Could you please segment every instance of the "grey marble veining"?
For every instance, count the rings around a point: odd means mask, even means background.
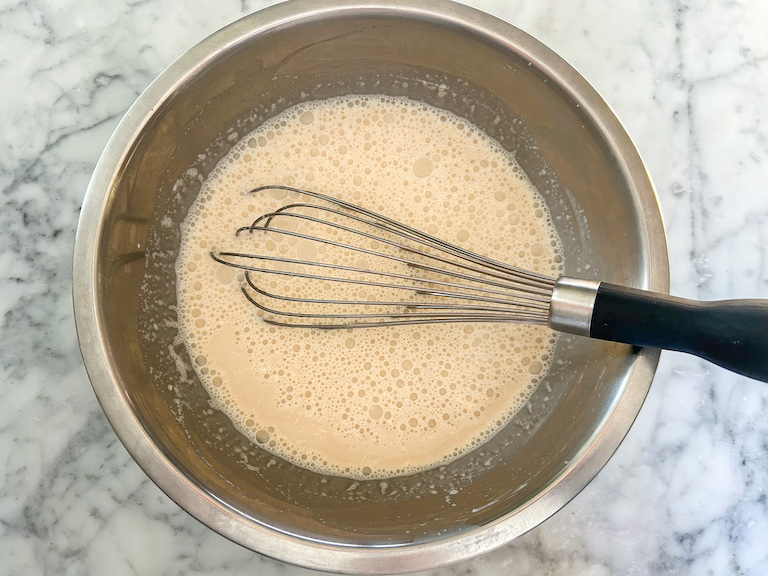
[[[269,1],[142,0],[127,3],[90,0],[1,0],[0,5],[0,84],[0,314],[0,574],[155,575],[310,574],[304,570],[261,557],[221,538],[182,511],[154,486],[127,454],[104,418],[85,375],[76,341],[71,302],[71,255],[79,207],[92,169],[113,128],[137,95],[167,64],[206,35]],[[768,297],[768,11],[767,2],[628,0],[623,2],[474,0],[471,4],[506,19],[539,38],[574,65],[610,102],[634,139],[656,183],[669,238],[673,293],[697,298]],[[515,542],[492,553],[432,574],[539,574],[600,576],[610,574],[768,574],[768,386],[729,374],[695,358],[665,352],[650,395],[628,437],[596,480],[557,515]]]

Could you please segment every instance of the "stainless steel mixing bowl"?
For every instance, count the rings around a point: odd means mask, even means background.
[[[364,3],[335,0],[290,2],[248,16],[203,41],[164,71],[136,101],[116,130],[98,164],[85,196],[77,235],[74,266],[74,296],[78,336],[94,390],[118,436],[142,468],[178,504],[213,529],[248,548],[299,565],[328,570],[372,573],[408,571],[452,563],[500,546],[542,522],[575,496],[608,460],[628,430],[650,386],[660,352],[573,337],[559,339],[553,370],[518,416],[490,442],[449,465],[382,484],[321,476],[270,456],[238,434],[223,415],[211,409],[182,344],[175,340],[175,261],[180,223],[206,175],[233,143],[261,122],[297,102],[348,93],[402,94],[451,110],[483,128],[512,152],[545,197],[565,244],[567,272],[660,291],[668,289],[666,242],[654,190],[635,148],[610,109],[582,77],[545,46],[508,24],[470,8],[438,0],[412,0]]]

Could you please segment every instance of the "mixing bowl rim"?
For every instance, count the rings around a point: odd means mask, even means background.
[[[298,0],[266,8],[232,23],[199,43],[166,68],[141,94],[119,123],[99,160],[85,194],[76,235],[73,270],[73,297],[77,333],[87,372],[98,399],[110,423],[127,450],[158,487],[194,517],[226,537],[250,549],[284,561],[314,569],[374,574],[421,570],[449,564],[490,551],[535,527],[570,501],[593,479],[618,447],[638,413],[652,381],[659,358],[659,350],[640,350],[625,381],[625,388],[604,425],[560,476],[524,507],[482,526],[445,539],[399,546],[361,547],[309,540],[247,519],[188,480],[150,439],[125,397],[105,346],[97,300],[97,250],[110,191],[136,139],[160,107],[194,75],[232,47],[289,22],[351,14],[393,14],[451,25],[523,55],[570,95],[589,115],[615,154],[631,187],[643,219],[647,253],[646,288],[667,293],[669,273],[666,239],[657,196],[639,154],[613,112],[592,87],[569,64],[537,40],[508,23],[473,8],[445,0],[393,0],[386,2],[360,2],[356,0]]]

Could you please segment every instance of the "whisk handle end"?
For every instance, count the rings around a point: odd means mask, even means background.
[[[590,337],[641,346],[653,347],[691,353],[736,373],[768,383],[768,300],[735,300],[702,302],[658,294],[602,282],[597,291],[590,328]]]

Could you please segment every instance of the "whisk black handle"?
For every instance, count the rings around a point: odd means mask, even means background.
[[[768,300],[732,300],[701,302],[638,290],[601,282],[596,294],[590,329],[590,337],[641,346],[661,348],[694,354],[729,370],[768,383]]]

